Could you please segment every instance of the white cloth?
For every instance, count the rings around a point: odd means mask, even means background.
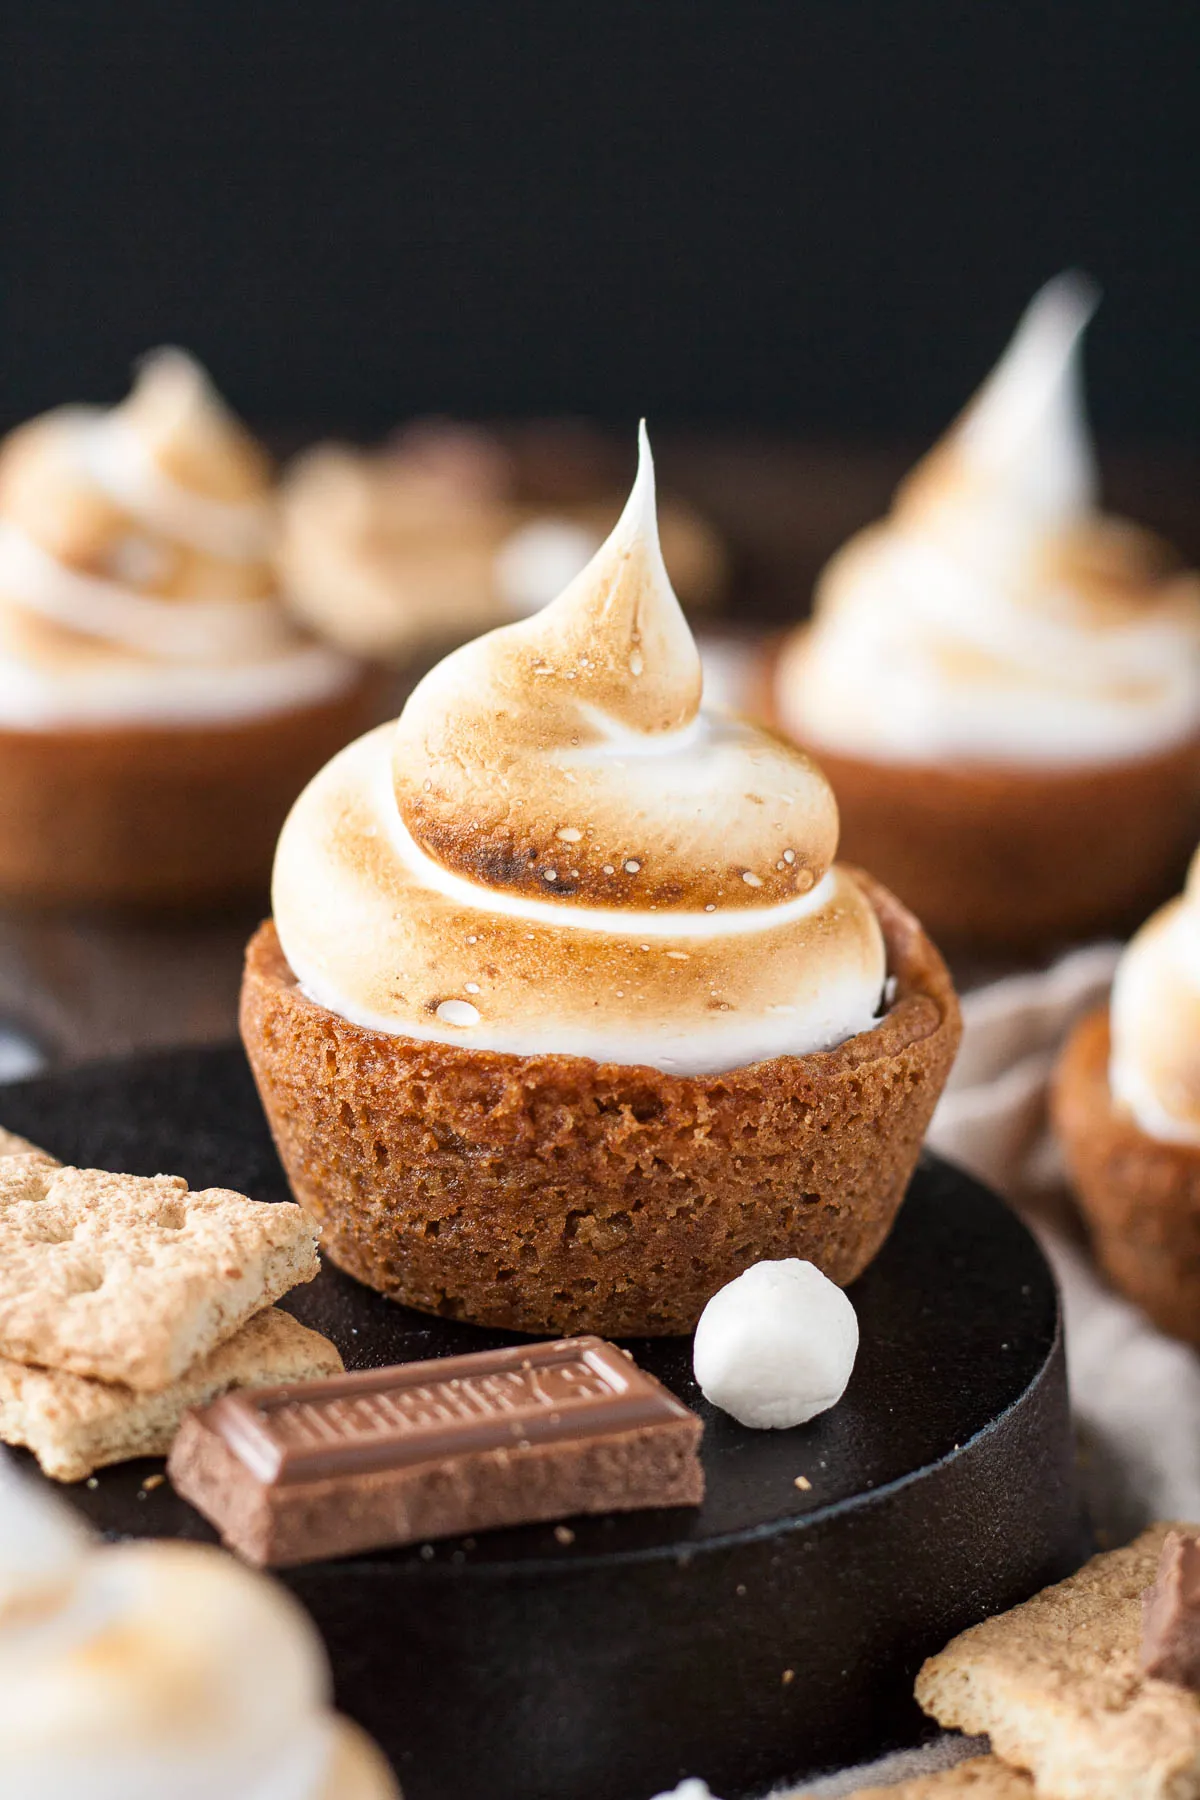
[[[0,1024],[0,1082],[15,1081],[36,1073],[43,1066],[44,1060],[37,1048],[25,1037],[13,1028]]]
[[[965,995],[963,1045],[929,1133],[930,1146],[993,1185],[1025,1212],[1051,1260],[1063,1291],[1072,1404],[1081,1442],[1081,1466],[1086,1497],[1101,1542],[1121,1543],[1156,1517],[1200,1518],[1200,1357],[1157,1331],[1138,1309],[1117,1295],[1098,1277],[1063,1199],[1062,1165],[1047,1125],[1047,1083],[1061,1045],[1076,1020],[1106,997],[1120,946],[1104,944],[1074,952],[1044,973],[1006,978]]]

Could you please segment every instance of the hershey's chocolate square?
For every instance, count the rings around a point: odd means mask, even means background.
[[[585,1512],[698,1504],[703,1494],[699,1419],[622,1351],[598,1338],[584,1337],[363,1372],[284,1387],[236,1391],[188,1417],[176,1441],[168,1468],[176,1488],[219,1526],[225,1541],[254,1561],[279,1564]]]

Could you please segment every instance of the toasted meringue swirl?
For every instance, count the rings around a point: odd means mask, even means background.
[[[284,952],[308,994],[343,1017],[372,1029],[520,1054],[555,1052],[686,1073],[714,1072],[778,1055],[827,1048],[873,1024],[885,976],[881,929],[857,882],[835,865],[837,805],[817,766],[780,740],[730,715],[702,708],[700,659],[662,563],[656,526],[653,467],[643,430],[640,470],[622,518],[586,569],[540,615],[493,632],[449,656],[415,690],[398,722],[362,738],[332,761],[298,801],[279,841],[273,907]]]
[[[13,728],[230,719],[319,701],[346,686],[354,674],[350,659],[303,639],[289,623],[274,587],[269,469],[256,446],[220,402],[197,365],[180,351],[163,350],[146,359],[130,398],[111,411],[66,406],[13,432],[0,450],[0,725]]]
[[[1112,993],[1110,1086],[1115,1099],[1129,1109],[1140,1129],[1149,1136],[1170,1142],[1200,1145],[1200,851],[1192,863],[1184,893],[1161,908],[1139,930],[1121,956]]]
[[[208,1547],[165,1542],[105,1547],[81,1531],[66,1510],[24,1480],[6,1460],[0,1468],[0,1668],[0,1792],[9,1800],[216,1800],[339,1800],[333,1774],[344,1725],[329,1710],[328,1677],[320,1642],[308,1618],[282,1588]],[[395,1790],[383,1777],[359,1791],[363,1800],[393,1800]],[[20,1570],[19,1551],[31,1552],[39,1578],[35,1583]]]
[[[926,763],[963,759],[1008,765],[1101,763],[1153,753],[1200,731],[1200,577],[1180,570],[1171,552],[1150,534],[1097,511],[1097,478],[1082,405],[1078,351],[1096,296],[1082,279],[1065,275],[1048,284],[1034,300],[1004,358],[948,435],[902,485],[889,518],[854,537],[831,562],[818,585],[813,625],[795,634],[778,664],[777,703],[782,723],[801,740],[876,759]]]

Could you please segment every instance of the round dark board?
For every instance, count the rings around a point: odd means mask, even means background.
[[[410,1800],[641,1800],[695,1773],[727,1800],[915,1739],[923,1727],[910,1695],[919,1661],[967,1624],[1017,1601],[1076,1564],[1081,1556],[1057,1293],[1031,1235],[994,1196],[948,1164],[923,1160],[889,1244],[851,1291],[862,1327],[859,1360],[843,1403],[805,1428],[752,1433],[706,1405],[691,1378],[690,1339],[631,1341],[634,1357],[704,1417],[707,1497],[702,1508],[574,1520],[569,1543],[546,1524],[294,1570],[284,1578],[314,1613],[330,1647],[340,1704],[372,1730],[392,1755]],[[124,1059],[4,1089],[2,1123],[79,1165],[184,1175],[192,1187],[227,1185],[268,1201],[288,1194],[241,1050],[233,1046]],[[400,1309],[330,1267],[284,1304],[334,1340],[351,1368],[458,1353],[515,1339]],[[166,1486],[142,1488],[152,1463],[110,1469],[68,1494],[105,1533],[212,1538],[209,1527]]]

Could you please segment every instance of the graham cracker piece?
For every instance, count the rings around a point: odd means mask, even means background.
[[[857,1790],[847,1800],[1033,1800],[1034,1788],[1028,1776],[1010,1767],[993,1755],[969,1759],[941,1772],[914,1777],[889,1786]],[[794,1800],[806,1800],[802,1794]]]
[[[0,1355],[150,1392],[164,1388],[289,1289],[316,1276],[319,1266],[313,1227],[295,1203],[265,1204],[219,1188],[192,1193],[180,1177],[145,1178],[51,1165],[21,1155],[0,1161]]]
[[[56,1160],[47,1152],[18,1135],[0,1127],[0,1159],[22,1156],[32,1156],[58,1167]]]
[[[45,1474],[62,1482],[79,1481],[97,1468],[143,1456],[166,1455],[187,1408],[206,1405],[232,1388],[273,1385],[340,1374],[342,1358],[329,1341],[273,1306],[252,1317],[235,1335],[191,1367],[180,1379],[158,1392],[144,1395],[126,1387],[0,1358],[0,1441],[31,1449]]]
[[[1153,1525],[1126,1548],[1096,1557],[1070,1579],[1051,1587],[1024,1604],[968,1630],[923,1666],[915,1686],[918,1703],[942,1724],[971,1734],[988,1733],[999,1757],[1032,1773],[1039,1800],[1197,1800],[1200,1795],[1200,1696],[1143,1675],[1140,1666],[1143,1591],[1154,1581],[1162,1543],[1170,1529],[1195,1534],[1196,1525]]]

